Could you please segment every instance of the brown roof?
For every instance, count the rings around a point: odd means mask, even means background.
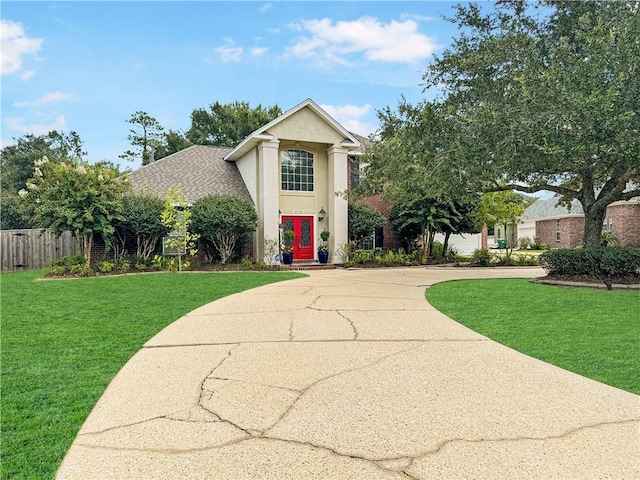
[[[353,132],[349,133],[360,143],[360,147],[356,149],[349,153],[360,154],[364,152],[365,148],[369,146],[371,143],[370,139],[362,136]]]
[[[214,194],[234,194],[254,204],[235,163],[224,161],[224,157],[231,149],[227,147],[207,146],[194,145],[138,169],[130,173],[129,177],[136,190],[146,190],[164,199],[170,188],[178,187],[190,204],[202,197]]]

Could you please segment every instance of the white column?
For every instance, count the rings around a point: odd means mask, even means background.
[[[258,146],[258,203],[257,207],[258,217],[258,225],[256,243],[256,259],[262,259],[266,262],[264,247],[264,239],[278,239],[279,209],[279,186],[280,174],[278,166],[279,141],[275,140],[260,142]]]
[[[348,242],[348,209],[347,202],[343,195],[347,188],[347,177],[348,173],[347,154],[348,150],[340,146],[332,145],[327,149],[328,161],[328,176],[329,184],[328,193],[329,197],[328,201],[329,205],[328,210],[328,228],[331,233],[329,242],[330,262],[334,263],[340,260],[336,255],[337,249]]]

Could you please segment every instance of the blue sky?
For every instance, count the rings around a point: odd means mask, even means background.
[[[451,15],[453,2],[252,2],[176,1],[148,2],[2,1],[2,99],[1,140],[4,147],[26,133],[42,134],[54,129],[79,133],[90,161],[109,160],[120,163],[126,168],[136,168],[140,162],[123,162],[117,157],[130,147],[127,139],[130,114],[140,110],[151,114],[166,129],[187,130],[192,111],[218,101],[225,104],[237,100],[267,107],[276,104],[286,110],[310,97],[349,130],[366,136],[377,128],[376,110],[396,105],[402,95],[414,103],[426,98],[420,86],[422,72],[436,54],[451,43],[457,32],[440,14]]]

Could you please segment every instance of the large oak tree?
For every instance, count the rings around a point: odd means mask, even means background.
[[[519,0],[497,2],[487,14],[477,5],[457,6],[452,21],[459,27],[460,35],[425,71],[425,89],[438,89],[442,94],[436,99],[414,107],[402,101],[397,113],[388,109],[381,112],[381,144],[373,149],[371,174],[373,178],[406,182],[407,176],[414,170],[424,183],[429,179],[432,190],[454,192],[516,190],[530,193],[545,190],[556,192],[564,203],[576,198],[582,205],[585,216],[584,247],[599,247],[602,222],[609,204],[640,195],[640,5],[637,1],[605,1],[573,2],[546,0],[535,5]],[[386,162],[392,164],[381,169],[375,167]]]

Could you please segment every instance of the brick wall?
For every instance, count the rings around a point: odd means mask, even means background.
[[[388,220],[389,216],[390,205],[382,199],[381,195],[375,195],[358,201],[358,203],[365,204],[377,210]],[[394,233],[390,222],[387,221],[383,227],[383,248],[388,249],[398,249],[398,241]]]
[[[628,204],[612,205],[607,208],[606,221],[610,221],[612,230],[617,237],[621,246],[636,245],[640,245],[640,203],[630,203]]]
[[[379,211],[385,218],[389,218],[390,205],[384,201],[379,194],[359,200],[358,203],[365,204]],[[348,161],[347,184],[347,188],[350,189],[354,188],[353,182],[359,180],[359,167],[358,158],[350,156]],[[383,228],[383,248],[388,249],[397,249],[399,243],[394,234],[391,224],[388,221]]]
[[[609,206],[605,217],[605,222],[610,223],[612,230],[618,238],[621,246],[640,245],[640,203],[628,203]],[[560,240],[556,242],[556,220],[544,220],[536,222],[536,236],[541,238],[542,242],[547,243],[550,248],[574,248],[582,243],[584,227],[584,217],[566,217],[560,219]]]
[[[552,249],[563,248],[574,248],[582,243],[582,239],[584,230],[584,217],[566,217],[559,219],[560,235],[558,240],[556,234],[556,219],[536,221],[536,237],[538,237]]]

